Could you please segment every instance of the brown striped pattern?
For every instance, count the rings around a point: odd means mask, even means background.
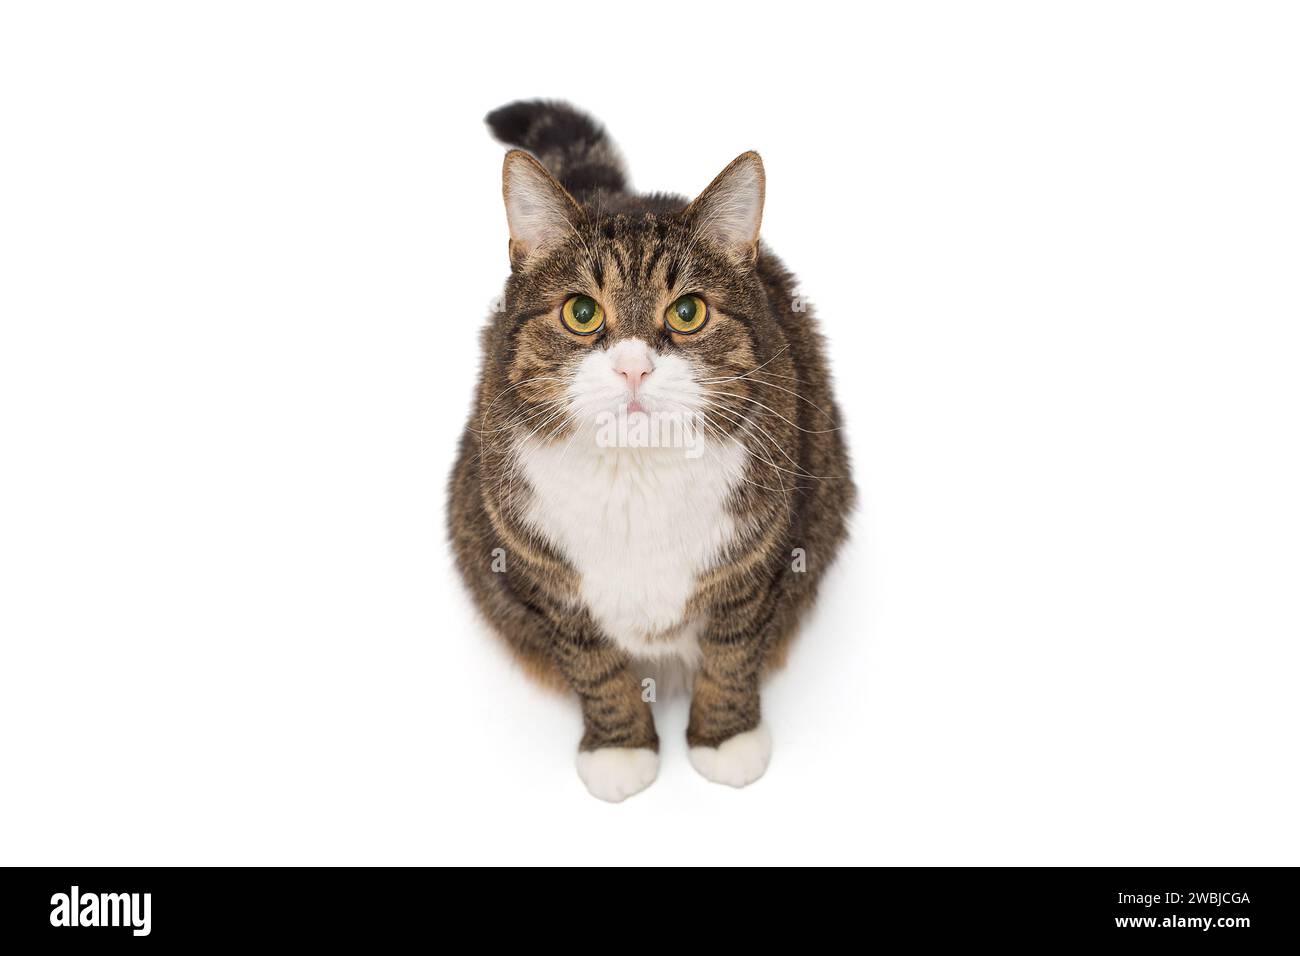
[[[687,615],[706,621],[688,731],[691,744],[715,745],[759,723],[761,674],[784,659],[786,647],[844,537],[854,495],[840,421],[812,311],[797,298],[793,278],[765,246],[753,262],[739,262],[702,238],[686,202],[671,196],[640,197],[596,187],[576,197],[584,215],[570,237],[514,268],[506,286],[503,310],[490,316],[482,335],[483,363],[474,403],[450,485],[449,527],[456,563],[483,614],[535,676],[570,690],[582,704],[585,727],[581,747],[658,747],[651,712],[627,656],[602,636],[580,601],[576,573],[523,519],[530,492],[511,459],[514,442],[523,435],[563,442],[571,426],[553,412],[568,370],[589,348],[607,348],[627,335],[643,338],[661,352],[682,350],[707,369],[709,393],[714,437],[733,436],[750,449],[749,471],[729,502],[742,537],[719,565],[700,576]],[[558,318],[563,300],[578,292],[601,300],[611,318],[603,332],[585,338],[566,333]],[[685,338],[665,331],[661,313],[678,295],[700,293],[709,304],[711,320],[699,333]],[[505,549],[506,573],[492,571],[494,549]],[[803,551],[806,571],[793,571],[795,548]]]

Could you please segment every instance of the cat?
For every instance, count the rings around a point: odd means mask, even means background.
[[[708,780],[741,788],[761,777],[770,761],[771,738],[760,712],[760,679],[785,658],[787,645],[844,539],[855,492],[821,336],[790,274],[759,238],[766,177],[759,154],[747,151],[730,163],[692,203],[667,194],[635,195],[629,189],[623,162],[602,126],[565,103],[526,101],[503,106],[486,117],[494,136],[510,147],[502,169],[511,274],[482,334],[482,364],[473,406],[450,481],[449,531],[456,563],[479,609],[535,678],[573,691],[580,703],[585,725],[576,763],[579,775],[592,795],[615,803],[649,786],[659,771],[652,674],[687,673],[692,693],[687,738],[691,764]]]

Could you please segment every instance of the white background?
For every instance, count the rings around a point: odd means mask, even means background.
[[[0,862],[20,864],[767,862],[1143,864],[1300,864],[1297,672],[1300,625],[1300,276],[1300,29],[1285,5],[1180,3],[935,5],[557,4],[523,5],[11,4],[0,20]],[[863,498],[853,538],[790,662],[764,696],[776,748],[768,775],[744,792],[705,783],[685,760],[685,703],[658,706],[664,765],[651,789],[616,807],[589,798],[572,767],[581,721],[572,703],[533,688],[476,620],[450,566],[443,530],[443,488],[476,375],[478,332],[508,270],[498,146],[480,122],[493,106],[536,95],[570,98],[610,125],[640,188],[696,193],[742,149],[760,149],[770,177],[764,237],[800,276],[829,338]]]

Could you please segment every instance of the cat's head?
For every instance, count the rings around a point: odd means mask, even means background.
[[[491,424],[545,440],[558,438],[609,415],[685,415],[703,417],[710,432],[729,434],[743,426],[744,406],[731,397],[748,391],[742,376],[772,355],[777,335],[756,266],[765,181],[762,163],[756,152],[741,154],[690,204],[664,196],[640,200],[596,196],[584,207],[530,154],[516,150],[505,156],[504,183],[512,268],[489,374],[494,374]]]

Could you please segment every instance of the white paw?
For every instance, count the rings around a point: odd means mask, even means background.
[[[731,737],[717,747],[698,746],[689,749],[689,758],[696,770],[708,780],[738,788],[746,786],[761,777],[768,766],[772,749],[771,736],[765,725],[761,724],[757,728]]]
[[[579,751],[577,758],[578,774],[592,795],[607,802],[619,802],[647,787],[656,778],[659,762],[658,753],[646,748],[607,747],[589,751]]]

